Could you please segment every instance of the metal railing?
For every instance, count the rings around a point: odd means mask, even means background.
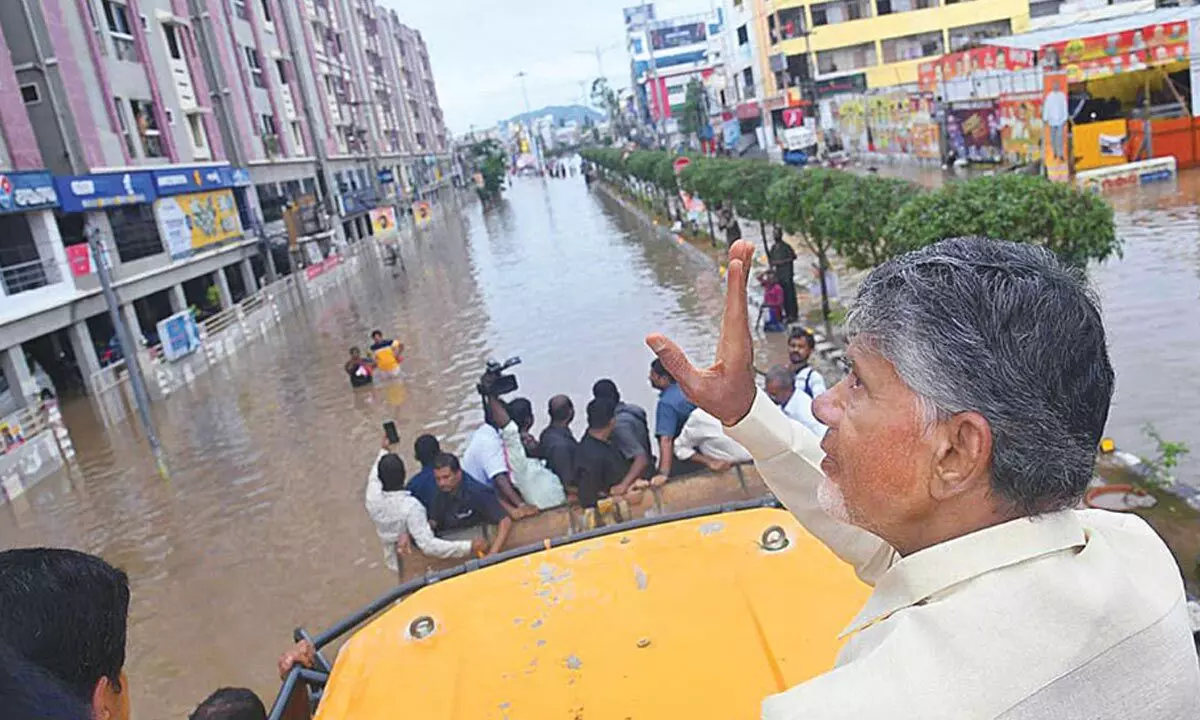
[[[311,712],[332,672],[332,665],[321,652],[322,648],[371,619],[391,606],[427,586],[517,558],[599,537],[657,525],[738,511],[762,508],[782,508],[775,496],[768,495],[760,498],[708,506],[654,517],[647,517],[585,531],[578,534],[550,539],[506,551],[480,559],[470,560],[456,567],[426,575],[401,584],[372,602],[357,612],[343,619],[316,636],[312,636],[302,628],[295,628],[292,641],[309,640],[317,650],[314,670],[294,665],[283,680],[282,687],[273,704],[268,720],[281,720],[300,683],[305,683],[304,689],[311,692],[312,701]]]
[[[0,273],[6,293],[12,295],[22,292],[36,289],[59,282],[61,278],[56,264],[52,261],[38,259],[31,261],[0,267]]]

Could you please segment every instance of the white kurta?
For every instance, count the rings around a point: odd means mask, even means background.
[[[875,535],[833,519],[821,510],[816,498],[822,453],[813,434],[786,416],[760,391],[748,416],[727,432],[750,451],[768,487],[808,529],[851,565],[875,591],[845,633],[850,636],[832,671],[764,700],[762,716],[769,719],[896,720],[910,719],[1165,720],[1200,718],[1200,666],[1189,627],[1180,570],[1164,543],[1144,521],[1133,515],[1094,510],[1064,511],[1013,521],[945,542],[902,558]]]

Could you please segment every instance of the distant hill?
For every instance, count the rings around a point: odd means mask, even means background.
[[[540,109],[518,115],[506,120],[503,124],[510,122],[523,123],[550,114],[554,116],[556,125],[561,125],[573,120],[580,125],[584,124],[585,118],[589,118],[595,123],[600,123],[605,119],[603,114],[591,108],[577,104],[570,105],[559,105],[547,106]]]

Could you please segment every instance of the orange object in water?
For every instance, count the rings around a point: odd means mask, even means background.
[[[541,718],[757,718],[763,699],[831,669],[842,641],[837,638],[870,594],[850,567],[802,529],[789,512],[757,507],[629,529],[536,551],[429,585],[400,601],[353,635],[340,650],[317,714],[318,720]]]

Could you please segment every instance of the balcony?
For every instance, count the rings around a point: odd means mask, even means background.
[[[908,12],[916,10],[929,9],[935,8],[939,6],[938,0],[877,0],[877,14],[880,16],[896,13]]]
[[[133,36],[114,32],[110,33],[114,48],[114,56],[120,61],[136,63],[139,61],[135,43]]]
[[[834,0],[834,1],[815,4],[811,5],[812,23],[814,27],[818,27],[843,23],[872,17],[871,3],[867,0]]]
[[[944,54],[943,36],[940,31],[930,32],[883,40],[881,44],[884,63],[900,62],[935,56]]]
[[[824,75],[839,73],[862,69],[874,66],[878,64],[874,42],[863,43],[863,44],[826,51],[816,52],[818,73]]]

